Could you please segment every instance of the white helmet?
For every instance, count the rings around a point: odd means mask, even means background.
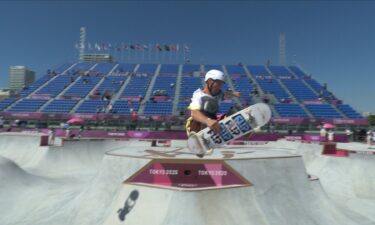
[[[223,72],[219,70],[211,69],[213,70],[210,70],[206,73],[205,78],[205,82],[207,82],[207,80],[211,78],[211,79],[216,80],[220,80],[224,82],[225,82],[225,76]]]

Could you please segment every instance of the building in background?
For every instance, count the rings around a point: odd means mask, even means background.
[[[83,57],[83,61],[88,62],[109,62],[109,63],[113,62],[113,57],[109,54],[84,54]]]
[[[9,70],[9,89],[12,90],[20,90],[24,87],[29,85],[30,84],[35,81],[35,72],[28,68],[24,66],[11,66]]]
[[[0,100],[11,97],[15,94],[13,90],[8,89],[0,88]]]

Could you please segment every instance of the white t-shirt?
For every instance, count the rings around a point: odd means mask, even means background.
[[[325,128],[322,128],[320,131],[320,135],[321,137],[325,137],[327,133]]]
[[[329,141],[333,141],[334,137],[334,132],[333,131],[329,131],[328,134],[328,139]]]
[[[200,110],[202,105],[202,97],[207,96],[215,98],[216,101],[217,99],[218,105],[219,105],[224,96],[223,92],[221,91],[218,95],[212,96],[205,93],[204,93],[202,89],[197,89],[193,94],[192,99],[191,97],[191,102],[188,108],[191,110]]]

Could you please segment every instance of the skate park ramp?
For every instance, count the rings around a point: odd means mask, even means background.
[[[375,221],[375,216],[374,212],[375,206],[375,160],[374,149],[369,149],[364,143],[337,143],[337,148],[352,151],[347,157],[338,157],[331,155],[326,155],[322,154],[322,150],[323,146],[319,143],[309,143],[293,142],[282,140],[275,142],[271,142],[264,146],[279,146],[287,152],[302,155],[306,168],[307,172],[318,177],[324,190],[335,203],[339,205],[347,208]]]
[[[111,224],[155,224],[159,225],[248,224],[293,225],[338,224],[375,224],[374,220],[332,200],[318,180],[309,180],[303,159],[300,155],[292,153],[296,149],[288,148],[288,142],[281,148],[270,146],[231,146],[215,150],[213,154],[200,160],[183,147],[152,147],[148,141],[83,140],[64,142],[62,146],[40,146],[39,136],[4,134],[0,137],[0,200],[0,224],[36,224],[40,225],[55,224],[88,224],[92,225]],[[167,162],[196,163],[225,163],[249,182],[248,186],[232,188],[217,188],[210,190],[177,190],[133,184],[124,182],[154,160],[161,160]]]

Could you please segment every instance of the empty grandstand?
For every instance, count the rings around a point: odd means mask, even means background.
[[[1,115],[11,118],[17,113],[28,113],[29,119],[45,118],[64,119],[79,115],[86,118],[94,118],[98,115],[109,120],[116,118],[125,118],[136,115],[139,120],[157,119],[167,121],[183,121],[188,116],[187,109],[193,92],[204,85],[204,73],[211,69],[220,69],[226,73],[227,79],[224,88],[241,92],[241,97],[237,99],[225,99],[221,105],[218,113],[226,113],[236,107],[249,105],[266,99],[272,106],[274,123],[282,122],[295,123],[329,121],[339,124],[361,124],[364,120],[361,115],[327,89],[326,84],[321,84],[296,66],[230,65],[159,64],[140,64],[78,62],[74,63],[66,63],[53,70],[49,70],[36,81],[24,89],[16,96],[0,101]]]

